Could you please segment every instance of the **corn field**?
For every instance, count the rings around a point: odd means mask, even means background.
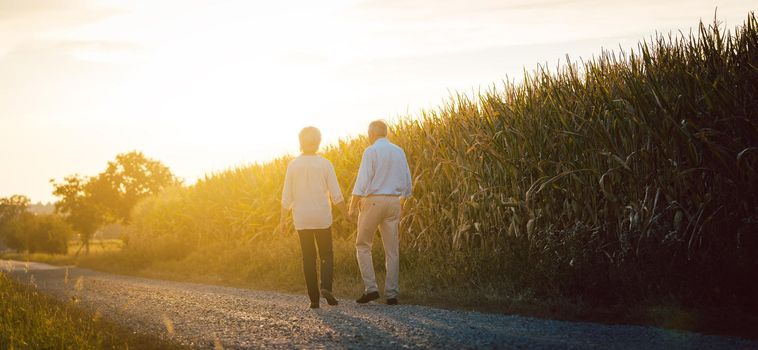
[[[453,287],[472,291],[526,289],[538,296],[570,296],[603,303],[667,297],[693,305],[724,304],[758,308],[758,203],[758,23],[752,14],[735,30],[700,23],[699,30],[687,35],[660,36],[628,53],[606,53],[586,63],[568,62],[554,72],[540,68],[518,83],[508,83],[473,97],[457,95],[438,110],[425,111],[391,125],[391,140],[406,150],[414,179],[414,192],[401,223],[401,287],[430,291]],[[273,235],[280,209],[279,200],[288,157],[269,162],[231,169],[208,176],[192,186],[173,189],[142,202],[135,211],[124,254],[131,254],[139,268],[158,263],[191,266],[195,274],[214,274],[231,280],[302,279],[298,248],[294,239]],[[350,194],[367,138],[359,137],[328,146],[322,154],[334,164],[344,194]],[[335,214],[335,271],[338,278],[358,274],[353,247],[356,230]]]

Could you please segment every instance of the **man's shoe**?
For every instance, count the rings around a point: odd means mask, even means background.
[[[386,300],[387,305],[398,305],[399,303],[398,299],[396,298],[390,298]]]
[[[330,291],[323,289],[321,291],[321,295],[326,299],[328,304],[332,306],[338,305],[338,301],[333,295]]]
[[[363,294],[360,298],[355,301],[360,304],[364,304],[374,300],[379,299],[379,295],[378,292],[371,292],[367,294]]]
[[[319,306],[319,302],[311,302],[310,304],[310,308],[313,309],[318,309],[320,305]]]

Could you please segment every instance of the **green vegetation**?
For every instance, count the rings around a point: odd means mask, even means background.
[[[87,261],[98,261],[103,255],[116,253],[122,250],[124,244],[122,240],[118,239],[93,239],[90,241],[91,249],[89,254],[85,256],[78,256],[76,253],[77,248],[82,246],[82,241],[74,239],[68,242],[68,246],[67,253],[45,253],[41,252],[31,253],[27,251],[11,252],[0,253],[0,259],[23,261],[31,261],[45,263],[59,266],[80,264]]]
[[[7,349],[172,349],[181,347],[155,337],[139,336],[101,319],[97,314],[90,314],[80,309],[74,304],[60,302],[39,294],[33,288],[21,285],[0,272],[0,348]]]
[[[24,196],[16,195],[6,198],[0,198],[0,242],[17,251],[25,251],[30,253],[41,252],[63,254],[67,253],[68,242],[74,234],[72,228],[59,217],[55,215],[45,214],[36,215],[29,212],[30,200]]]
[[[135,151],[117,155],[115,160],[108,163],[106,170],[96,176],[84,177],[77,175],[68,176],[60,183],[50,180],[54,187],[53,194],[60,198],[55,204],[55,214],[46,214],[36,215],[30,211],[30,200],[24,196],[18,195],[0,199],[0,243],[13,249],[31,254],[42,252],[65,255],[68,251],[68,242],[74,235],[75,230],[81,243],[76,252],[76,256],[83,246],[89,255],[91,239],[96,232],[108,223],[128,223],[131,211],[137,202],[166,188],[180,183],[165,165],[159,162],[146,157],[140,152]]]
[[[138,201],[151,195],[159,193],[164,188],[179,184],[179,182],[164,164],[146,157],[140,152],[134,151],[117,155],[115,160],[108,163],[106,170],[96,176],[88,177],[82,177],[77,174],[65,177],[63,183],[57,183],[51,179],[54,189],[53,194],[61,199],[54,204],[56,212],[62,214],[67,222],[79,233],[82,244],[88,255],[90,248],[90,241],[96,231],[101,228],[104,224],[117,222],[128,223],[131,210]]]

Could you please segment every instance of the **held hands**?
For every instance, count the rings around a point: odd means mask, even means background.
[[[362,201],[362,197],[360,197],[353,195],[351,198],[350,203],[347,209],[346,216],[350,223],[357,223],[358,221],[360,202]]]
[[[357,221],[357,212],[355,212],[352,210],[347,212],[347,215],[345,215],[345,218],[348,223],[351,224],[351,225],[356,223]]]
[[[287,220],[281,220],[277,227],[275,229],[274,233],[278,235],[284,235],[290,232],[290,229],[289,224]]]
[[[354,209],[352,205],[348,206],[346,204],[344,201],[342,201],[336,204],[337,209],[339,210],[345,219],[349,224],[353,224],[357,221],[355,221],[355,217],[357,213],[354,214]]]

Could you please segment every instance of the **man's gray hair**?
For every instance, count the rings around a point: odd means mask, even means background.
[[[314,127],[310,126],[302,129],[299,134],[300,148],[303,153],[317,153],[321,140],[321,135],[320,130]]]
[[[378,137],[386,137],[388,134],[388,127],[386,123],[382,120],[374,120],[376,121],[372,121],[369,125],[369,133],[376,135]]]

